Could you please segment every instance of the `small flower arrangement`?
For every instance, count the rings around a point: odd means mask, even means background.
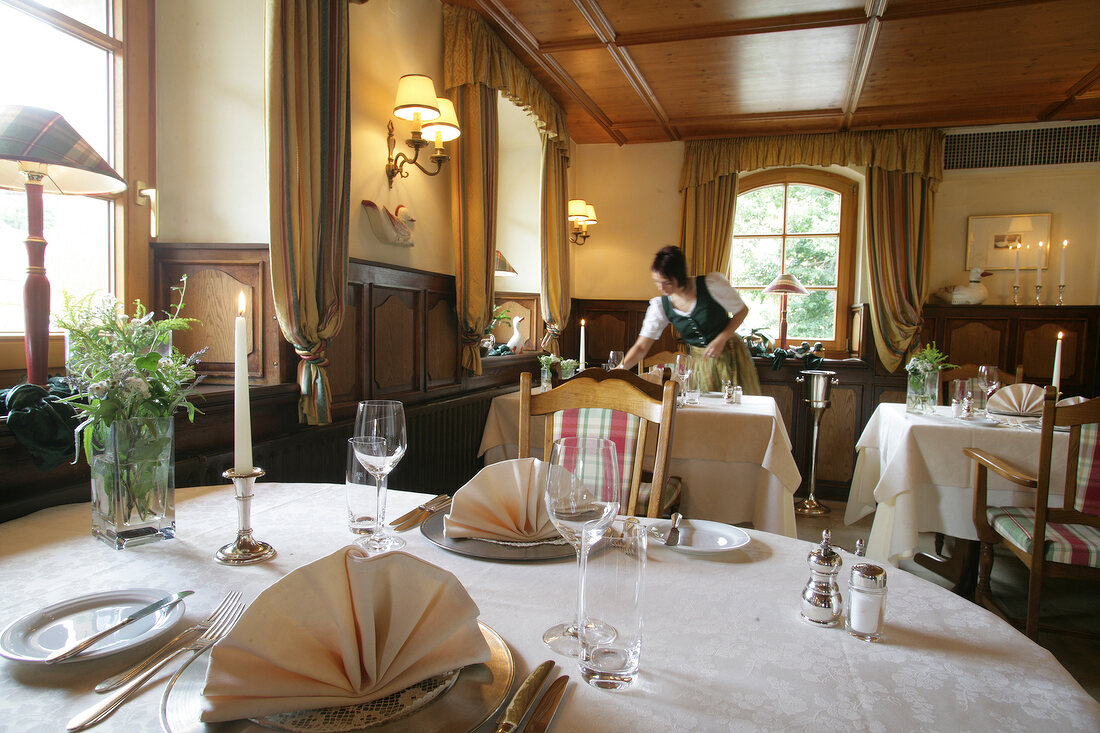
[[[956,365],[947,363],[947,356],[936,347],[935,342],[931,342],[925,346],[921,351],[916,352],[905,368],[911,374],[918,371],[925,372],[956,368]]]
[[[68,332],[67,381],[75,393],[64,401],[71,402],[81,420],[76,430],[78,446],[82,437],[86,455],[91,463],[93,437],[109,428],[117,419],[169,417],[182,407],[192,422],[197,408],[186,400],[202,378],[196,374],[195,367],[206,348],[187,357],[171,344],[172,331],[189,330],[196,319],[182,317],[187,275],[172,290],[178,292],[179,300],[172,311],[159,320],[136,299],[134,303],[135,314],[131,317],[124,312],[121,303],[111,294],[92,294],[75,300],[65,293],[63,313],[55,317],[58,326]]]
[[[559,362],[560,358],[556,355],[552,354],[546,354],[538,357],[541,370],[550,370],[553,364]]]

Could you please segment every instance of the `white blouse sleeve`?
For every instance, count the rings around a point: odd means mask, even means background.
[[[666,316],[661,301],[661,297],[658,296],[650,300],[642,326],[639,335],[643,337],[655,340],[659,339],[664,330],[671,323]]]
[[[716,272],[705,275],[705,284],[711,296],[731,314],[735,315],[746,307],[736,288],[732,286],[726,277]]]

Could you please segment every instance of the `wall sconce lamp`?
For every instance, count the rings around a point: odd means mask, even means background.
[[[763,289],[762,293],[777,293],[781,295],[780,321],[780,349],[786,349],[787,341],[787,295],[808,295],[809,291],[803,286],[796,276],[790,273],[781,273],[767,286]]]
[[[517,272],[500,251],[496,250],[495,254],[494,269],[494,277],[507,277],[518,276]]]
[[[25,191],[27,199],[28,236],[25,242],[28,258],[27,275],[24,288],[25,350],[28,383],[40,385],[47,384],[48,336],[50,301],[50,286],[46,273],[44,257],[47,243],[43,235],[43,192],[86,195],[114,194],[124,190],[128,185],[68,123],[60,114],[49,110],[26,106],[7,106],[0,108],[0,188]]]
[[[574,199],[568,201],[568,219],[572,224],[572,230],[569,238],[570,244],[583,245],[590,235],[587,227],[598,224],[594,206],[581,199]]]
[[[400,79],[393,113],[395,117],[413,121],[411,137],[405,142],[415,153],[410,159],[403,151],[394,155],[395,140],[393,120],[389,121],[387,142],[389,154],[385,170],[391,190],[395,176],[408,177],[408,171],[403,167],[409,162],[431,177],[438,174],[442,166],[450,157],[444,150],[443,143],[458,138],[461,134],[454,105],[450,100],[436,96],[432,78],[422,75],[405,75]],[[418,159],[421,150],[434,142],[435,152],[430,155],[430,160],[435,166],[434,171],[424,167]]]

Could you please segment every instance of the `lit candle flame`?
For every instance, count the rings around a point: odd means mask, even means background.
[[[246,303],[244,291],[240,291],[238,299],[238,306],[239,316],[244,317],[246,310]]]
[[[1059,331],[1057,335],[1057,339],[1060,340],[1064,339],[1063,338],[1063,332]]]
[[[585,324],[585,319],[581,319],[580,324],[582,326],[586,325]]]

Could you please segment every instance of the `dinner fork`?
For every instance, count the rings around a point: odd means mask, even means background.
[[[110,677],[96,685],[94,689],[97,693],[107,692],[122,685],[157,661],[161,656],[166,654],[179,642],[186,637],[192,636],[197,632],[208,630],[221,616],[233,608],[241,600],[241,592],[232,590],[221,602],[208,617],[183,631],[164,645],[153,654],[130,667],[124,671]]]
[[[72,718],[67,725],[67,731],[79,731],[101,722],[125,701],[159,670],[183,652],[191,652],[193,658],[221,640],[233,627],[244,611],[244,605],[238,602],[198,638],[185,646],[175,650],[155,663],[147,670],[117,690],[105,700],[97,703]]]

